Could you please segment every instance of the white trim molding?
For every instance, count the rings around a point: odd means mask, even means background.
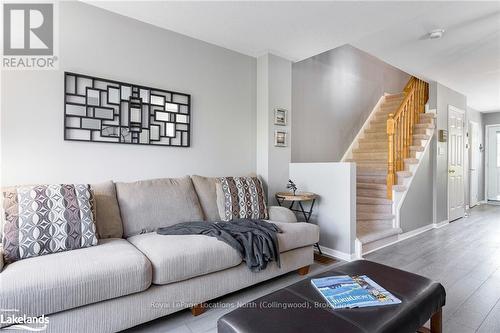
[[[397,239],[391,238],[394,239],[385,244],[381,245],[369,250],[362,254],[364,256],[386,247],[393,245],[402,241],[416,236],[430,230],[434,229],[438,229],[447,226],[450,221],[446,220],[438,223],[431,223],[422,227],[397,235]],[[362,259],[361,257],[357,259]]]
[[[449,220],[445,220],[437,223],[434,223],[434,228],[440,228],[445,226],[449,224]]]
[[[344,252],[332,249],[324,246],[320,244],[321,249],[323,253],[333,257],[339,259],[346,261],[352,261],[358,259],[359,259],[356,255],[355,253],[351,253],[351,254]]]

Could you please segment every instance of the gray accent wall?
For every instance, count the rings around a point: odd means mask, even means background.
[[[487,135],[486,128],[487,125],[493,125],[500,124],[500,110],[496,112],[489,112],[481,113],[481,120],[482,138],[483,148],[486,144]],[[481,200],[486,200],[485,196],[486,178],[486,155],[483,151],[482,162],[482,176],[480,179],[480,183],[483,185],[480,188],[480,192],[479,196],[483,199]]]
[[[169,31],[79,2],[61,2],[59,6],[60,14],[60,42],[59,71],[2,71],[1,86],[1,140],[1,180],[2,184],[97,182],[111,179],[128,181],[137,179],[180,176],[188,174],[217,175],[245,175],[256,170],[256,59],[239,53]],[[63,71],[70,71],[133,83],[188,93],[192,95],[192,148],[181,148],[72,142],[63,140]]]
[[[489,125],[500,124],[500,110],[497,112],[490,112],[482,113],[482,121],[484,126]]]
[[[287,147],[276,147],[274,144],[274,134],[275,130],[285,130],[290,137],[291,107],[291,61],[285,59],[271,54],[267,54],[257,58],[257,173],[264,181],[268,196],[268,202],[271,204],[277,204],[274,195],[277,192],[286,190],[286,185],[288,181],[289,171],[289,165],[291,158],[291,147],[289,141]],[[277,108],[283,108],[288,110],[288,122],[286,126],[274,125],[274,110]]]
[[[467,106],[467,122],[472,121],[478,123],[479,127],[479,144],[483,146],[483,151],[479,152],[480,156],[479,160],[478,175],[478,200],[480,201],[484,200],[485,182],[485,171],[484,152],[484,148],[485,144],[484,135],[483,114],[478,111],[471,108]],[[471,182],[469,177],[468,187],[466,194],[467,199],[466,202],[470,204],[470,190]],[[468,161],[470,166],[470,149],[480,149],[477,147],[470,147],[469,145],[467,152]]]
[[[448,151],[447,142],[439,142],[435,139],[434,150],[435,172],[434,175],[435,180],[434,189],[434,210],[434,222],[439,223],[448,220]],[[429,109],[436,109],[437,115],[436,124],[437,128],[434,135],[437,135],[439,129],[448,130],[448,106],[451,105],[465,111],[467,111],[466,96],[439,83],[435,82],[431,82],[429,96]]]
[[[292,64],[292,105],[293,113],[292,162],[331,162],[340,161],[373,109],[377,102],[384,93],[400,93],[410,78],[408,74],[350,45],[345,45],[296,63]]]
[[[421,162],[415,174],[412,182],[409,188],[400,210],[400,226],[404,233],[410,231],[429,225],[433,223],[433,171],[434,169],[432,156],[434,156],[435,142],[435,137],[433,137],[428,148],[421,157]]]

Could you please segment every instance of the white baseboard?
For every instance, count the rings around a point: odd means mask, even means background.
[[[438,223],[434,223],[434,228],[440,228],[445,226],[449,224],[449,220],[445,220],[443,221],[442,221]]]
[[[434,228],[434,224],[430,224],[404,233],[398,235],[398,242],[403,240],[411,238],[422,233],[430,230]]]
[[[416,229],[397,235],[397,240],[392,239],[386,244],[381,245],[367,251],[363,253],[363,256],[371,253],[383,248],[393,245],[402,241],[413,237],[430,230],[440,228],[445,226],[449,224],[449,220],[446,220],[435,224],[433,223],[432,223]]]
[[[350,254],[348,253],[332,249],[324,246],[320,244],[321,250],[324,253],[330,256],[346,261],[352,261],[358,259],[355,253]]]

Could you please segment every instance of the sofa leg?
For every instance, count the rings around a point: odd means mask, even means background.
[[[302,275],[307,275],[309,271],[310,266],[309,265],[298,269],[297,271],[299,275],[304,276]]]
[[[202,304],[197,304],[190,308],[191,312],[193,316],[197,316],[200,315],[206,311],[205,303],[200,303]]]
[[[431,318],[431,333],[442,333],[442,309],[439,309]]]

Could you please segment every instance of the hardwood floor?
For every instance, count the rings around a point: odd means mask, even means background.
[[[447,293],[447,303],[443,310],[444,332],[464,333],[473,332],[489,333],[500,332],[500,206],[483,205],[472,209],[469,217],[458,220],[442,228],[432,230],[400,243],[368,255],[367,259],[423,275],[440,282],[444,285]]]
[[[378,262],[426,276],[442,283],[445,287],[447,294],[447,303],[443,310],[443,324],[444,332],[463,333],[475,332],[484,333],[500,332],[500,206],[483,205],[472,209],[469,217],[461,219],[439,229],[432,230],[368,255],[366,259]],[[127,332],[209,333],[216,332],[216,322],[219,317],[233,309],[230,308],[214,308],[197,317],[193,317],[190,311],[186,310],[133,328]],[[306,277],[301,276],[294,272],[222,298],[219,302],[234,303],[244,303],[296,282]],[[308,276],[316,274],[339,264],[325,266],[314,263]]]

